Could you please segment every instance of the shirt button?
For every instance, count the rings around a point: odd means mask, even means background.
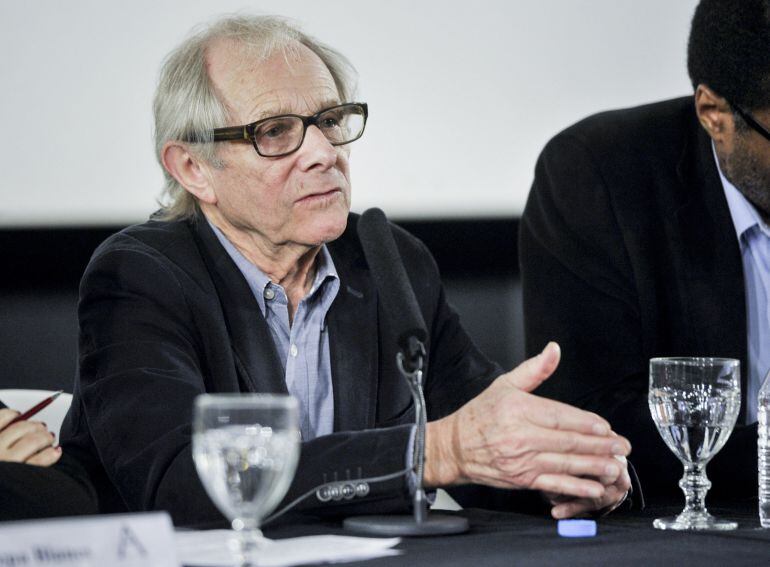
[[[296,345],[294,344],[293,343],[290,347],[290,354],[292,357],[296,357],[298,353],[298,349]]]
[[[272,288],[268,287],[269,288],[265,288],[263,295],[265,299],[270,300],[274,299],[275,295],[275,291]]]

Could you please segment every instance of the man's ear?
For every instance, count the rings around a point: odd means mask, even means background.
[[[208,165],[199,158],[191,153],[185,145],[175,141],[167,141],[161,151],[162,164],[165,168],[184,188],[201,202],[213,205],[218,201],[212,185]]]
[[[696,114],[700,123],[715,143],[720,144],[725,141],[725,136],[730,134],[734,128],[734,121],[731,107],[727,100],[723,97],[714,92],[711,88],[703,84],[699,84],[696,89],[694,97]]]

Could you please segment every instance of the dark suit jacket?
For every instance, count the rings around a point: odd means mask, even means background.
[[[79,374],[72,408],[61,430],[63,449],[86,465],[98,489],[102,511],[167,509],[177,524],[200,525],[221,520],[198,480],[191,455],[191,416],[194,397],[203,392],[262,392],[287,393],[282,370],[270,333],[248,284],[206,222],[151,222],[126,229],[97,248],[81,282],[79,310],[80,334]],[[396,368],[396,333],[380,309],[376,292],[356,234],[357,215],[351,215],[344,235],[328,246],[340,278],[340,291],[328,313],[335,412],[333,434],[302,443],[299,467],[285,501],[290,501],[328,480],[377,476],[403,470],[414,411],[408,387]],[[392,230],[430,333],[427,348],[430,353],[425,388],[430,420],[446,415],[483,390],[501,370],[477,351],[446,302],[435,263],[422,243],[395,226]],[[343,513],[406,510],[410,503],[407,482],[402,478],[372,484],[368,498],[322,504],[313,496],[303,504],[317,513]]]
[[[563,349],[562,365],[538,392],[597,412],[609,420],[616,431],[628,437],[633,445],[632,458],[648,501],[672,500],[683,469],[656,432],[647,404],[649,358],[656,356],[697,355],[738,358],[745,369],[747,347],[744,287],[740,249],[713,156],[710,140],[696,119],[691,96],[631,109],[597,114],[569,128],[550,141],[538,160],[534,182],[521,223],[520,248],[528,355],[539,351],[548,339],[558,340]],[[738,425],[727,444],[708,467],[713,499],[757,496],[757,426]],[[745,420],[742,406],[739,425]]]

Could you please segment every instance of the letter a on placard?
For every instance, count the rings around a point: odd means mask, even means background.
[[[121,528],[119,539],[117,556],[121,561],[131,556],[136,556],[147,557],[147,550],[144,548],[135,534],[125,523]]]

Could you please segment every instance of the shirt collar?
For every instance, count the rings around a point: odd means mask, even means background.
[[[724,176],[719,163],[714,146],[712,141],[712,151],[716,165],[722,184],[736,233],[738,239],[742,247],[744,242],[742,237],[748,231],[756,226],[763,228],[765,227],[757,210],[735,186]]]
[[[265,310],[264,292],[266,287],[271,284],[270,278],[255,265],[248,260],[227,238],[222,231],[206,218],[217,238],[244,276],[264,316]],[[306,297],[311,298],[328,278],[338,279],[334,263],[326,245],[324,243],[316,259],[316,274],[310,291]]]
[[[314,280],[309,296],[314,294],[327,278],[338,279],[338,275],[335,268],[331,255],[326,245],[324,243],[316,259],[316,272]]]

